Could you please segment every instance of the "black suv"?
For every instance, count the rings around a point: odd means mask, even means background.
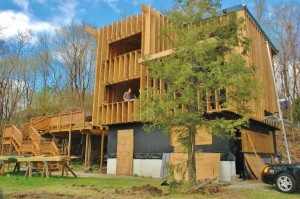
[[[292,193],[293,192],[298,188],[299,188],[300,182],[300,163],[294,163],[292,164],[281,164],[271,165],[264,168],[261,175],[261,181],[268,184],[275,184],[278,190],[282,192],[288,193]]]

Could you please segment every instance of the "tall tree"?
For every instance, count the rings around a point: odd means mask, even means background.
[[[68,83],[67,89],[71,92],[71,99],[75,97],[78,103],[78,107],[83,107],[87,90],[91,87],[95,63],[96,49],[96,43],[93,38],[88,35],[84,30],[85,23],[80,24],[72,23],[72,24],[63,26],[58,29],[54,37],[54,46],[55,50],[58,54],[56,59],[61,65],[63,70],[63,74],[66,76]]]
[[[275,69],[278,82],[279,91],[282,98],[288,98],[292,103],[300,97],[300,60],[300,14],[298,11],[300,8],[300,2],[293,0],[288,0],[277,2],[272,8],[271,18],[271,22],[272,32],[272,36],[276,42],[279,49],[279,53],[275,60]],[[291,120],[292,113],[291,109],[287,110],[286,117]]]
[[[24,94],[28,85],[26,79],[29,72],[27,66],[26,53],[28,53],[32,34],[29,32],[19,32],[16,36],[12,38],[3,40],[6,45],[3,45],[5,49],[5,53],[1,56],[0,61],[0,74],[1,72],[0,81],[0,113],[1,117],[0,126],[3,121],[10,122],[15,118],[17,112],[24,109]]]
[[[174,132],[178,135],[183,135],[187,133],[181,141],[184,146],[186,146],[188,154],[188,178],[190,182],[194,183],[196,179],[195,170],[195,139],[197,132],[197,125],[209,127],[210,133],[227,138],[234,137],[237,130],[248,121],[247,115],[252,112],[248,107],[248,103],[256,98],[259,83],[254,79],[254,68],[248,67],[240,54],[236,54],[236,48],[243,48],[246,55],[248,39],[242,36],[242,21],[238,19],[235,13],[229,13],[222,17],[217,16],[217,12],[220,8],[220,3],[216,0],[176,0],[173,9],[167,14],[169,21],[172,25],[163,31],[163,39],[169,41],[173,49],[173,53],[167,57],[159,60],[151,61],[145,57],[145,64],[148,68],[150,78],[162,79],[166,83],[166,87],[161,101],[160,96],[155,95],[150,88],[146,89],[147,96],[141,92],[141,116],[147,130],[151,130],[155,128],[160,128],[169,133],[172,126],[182,126],[181,130]],[[244,116],[231,118],[219,117],[214,117],[206,113],[205,104],[205,93],[211,91],[221,91],[226,90],[226,102],[223,106],[235,109],[237,113]],[[203,96],[203,101],[199,103],[199,96]],[[171,40],[172,35],[176,35],[176,40]]]
[[[254,0],[254,15],[259,24],[263,24],[263,20],[265,19],[265,15],[267,14],[268,4],[267,6],[268,0]]]
[[[51,61],[52,57],[51,40],[51,35],[48,33],[43,33],[38,35],[38,40],[36,46],[36,54],[35,61],[37,66],[38,72],[39,72],[42,84],[41,87],[45,90],[50,86],[49,83],[51,76]]]

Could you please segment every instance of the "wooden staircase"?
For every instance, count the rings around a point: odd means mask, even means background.
[[[4,126],[4,128],[2,140],[2,146],[1,155],[11,155],[12,151],[12,148],[14,148],[16,153],[20,156],[20,155],[24,155],[37,156],[42,155],[59,156],[60,152],[56,145],[53,141],[49,142],[44,141],[42,140],[42,136],[40,134],[33,126],[29,126],[28,131],[23,126],[22,130],[18,129],[15,125]],[[9,146],[9,150],[5,152],[5,146]]]

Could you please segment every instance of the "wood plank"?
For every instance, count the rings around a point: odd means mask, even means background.
[[[89,26],[85,26],[84,29],[86,32],[92,35],[97,37],[99,35],[97,33],[99,32],[95,29]]]
[[[134,140],[134,133],[133,129],[129,129],[125,130],[118,130],[117,147],[117,161],[116,174],[119,175],[132,175],[133,171],[133,160]]]
[[[258,160],[254,154],[244,154],[246,162],[247,162],[249,167],[253,173],[255,175],[256,179],[261,179],[261,173],[265,166],[265,165],[262,159],[261,160],[260,156]]]
[[[242,148],[243,152],[255,153],[269,153],[273,154],[275,149],[274,150],[274,145],[273,134],[274,133],[270,132],[267,134],[260,133],[243,129],[242,132]]]
[[[173,53],[173,49],[168,49],[170,50],[165,50],[161,52],[151,54],[147,59],[148,61],[162,58],[168,56]],[[138,63],[140,63],[140,64],[144,62],[144,60],[145,59],[142,58],[138,59]]]

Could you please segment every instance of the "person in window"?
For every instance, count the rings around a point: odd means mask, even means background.
[[[134,100],[131,92],[132,92],[131,88],[129,88],[127,92],[124,93],[123,98],[124,101],[133,101]]]

